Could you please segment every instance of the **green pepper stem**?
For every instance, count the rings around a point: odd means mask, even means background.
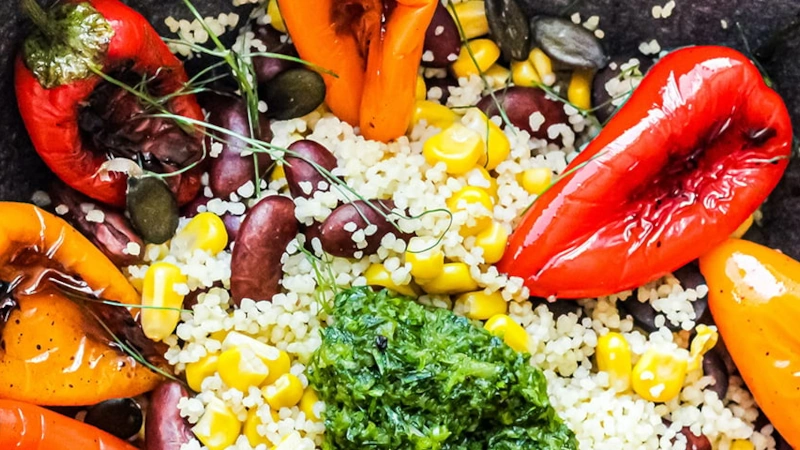
[[[49,37],[55,37],[55,32],[49,20],[47,13],[39,3],[35,0],[21,0],[21,8],[23,12],[34,24],[42,32]]]

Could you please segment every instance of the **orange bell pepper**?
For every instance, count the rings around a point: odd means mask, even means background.
[[[139,295],[119,270],[87,239],[61,219],[29,204],[0,202],[0,279],[9,282],[22,278],[24,284],[13,292],[19,308],[12,312],[0,335],[0,398],[17,400],[44,405],[81,405],[92,404],[111,398],[135,396],[152,389],[162,378],[109,345],[97,323],[87,318],[78,304],[62,296],[59,292],[43,291],[26,292],[22,287],[30,277],[30,272],[43,268],[50,268],[79,277],[104,298],[132,305],[140,303]]]
[[[337,116],[351,124],[360,126],[362,134],[367,138],[385,142],[403,135],[410,123],[415,97],[417,74],[423,50],[425,34],[439,0],[392,0],[393,8],[388,8],[383,0],[278,0],[282,17],[301,58],[333,72],[336,76],[323,74],[327,89],[326,103]]]
[[[800,448],[800,415],[796,412],[800,401],[800,335],[797,331],[797,324],[800,320],[800,263],[777,251],[744,240],[730,239],[700,259],[700,267],[709,287],[709,305],[714,319],[736,365],[759,406],[792,448]]]

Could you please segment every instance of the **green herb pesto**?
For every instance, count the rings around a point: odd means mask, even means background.
[[[88,77],[91,73],[91,66],[102,67],[107,48],[114,34],[112,26],[97,10],[87,3],[63,3],[49,10],[43,20],[37,23],[38,28],[23,42],[23,60],[42,86],[48,89]]]
[[[308,371],[309,381],[326,404],[324,449],[441,449],[445,450],[522,449],[577,449],[577,443],[573,433],[557,416],[547,397],[546,380],[542,372],[528,363],[528,355],[519,354],[474,323],[449,311],[424,306],[385,290],[377,293],[367,288],[353,288],[336,296],[332,310],[334,323],[323,331],[323,343],[313,356]]]

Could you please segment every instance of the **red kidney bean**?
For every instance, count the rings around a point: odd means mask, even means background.
[[[260,40],[266,48],[267,52],[296,57],[298,56],[297,51],[288,39],[280,40],[285,35],[268,25],[260,25],[254,30],[256,38]],[[268,82],[281,72],[293,68],[298,67],[299,63],[283,59],[263,56],[253,56],[252,61],[256,75],[257,81],[259,84]],[[251,48],[252,51],[257,52],[261,50]]]
[[[226,211],[221,217],[225,226],[228,237],[228,243],[235,242],[243,217],[234,215]],[[208,202],[212,199],[201,195],[181,209],[181,217],[192,218],[201,212],[201,206],[205,212]]]
[[[439,2],[434,13],[432,20],[426,32],[424,44],[424,52],[421,64],[426,67],[445,68],[451,64],[459,54],[461,46],[461,38],[457,27],[452,17],[443,3]]]
[[[218,138],[218,144],[222,144],[222,151],[216,158],[210,158],[209,185],[215,196],[226,199],[240,187],[249,181],[253,181],[256,173],[254,155],[241,156],[241,152],[249,148],[246,143],[237,137],[222,133],[211,132]],[[243,136],[250,136],[247,108],[243,100],[224,96],[214,96],[205,106],[209,114],[208,120],[212,124],[226,129]],[[260,140],[269,141],[272,136],[268,120],[262,114],[259,124]],[[259,175],[263,175],[273,162],[267,153],[257,153]],[[206,145],[209,152],[212,148],[215,139],[207,136]]]
[[[243,298],[249,298],[255,300],[269,300],[281,290],[279,284],[282,274],[281,258],[291,240],[298,234],[299,226],[294,213],[295,206],[292,200],[283,196],[274,195],[263,198],[252,208],[243,221],[233,250],[231,265],[232,271],[230,285],[233,303],[238,306]]]
[[[180,450],[181,446],[189,442],[194,437],[189,424],[179,414],[178,402],[181,398],[188,397],[188,393],[181,383],[173,381],[166,381],[153,390],[148,407],[145,422],[145,441],[144,450]]]
[[[124,440],[128,440],[137,434],[141,429],[143,422],[143,414],[140,404],[133,399],[129,398],[116,398],[107,400],[89,408],[85,417],[84,422],[98,428]]]
[[[517,127],[530,133],[532,137],[558,143],[561,139],[552,140],[548,137],[547,132],[548,127],[556,124],[567,123],[567,116],[564,110],[564,105],[557,101],[547,98],[544,91],[538,88],[514,86],[509,88],[494,91],[494,99],[491,94],[483,97],[476,106],[488,116],[500,116],[498,104],[504,109],[510,122]],[[537,111],[544,116],[545,121],[535,132],[532,128],[530,118]]]
[[[712,450],[711,444],[708,438],[704,435],[697,436],[687,427],[683,427],[680,432],[682,434],[686,437],[687,443],[686,450]]]
[[[319,253],[314,247],[313,242],[315,239],[319,240],[321,246],[321,226],[323,225],[318,222],[313,222],[311,225],[303,226],[303,233],[305,237],[305,243],[304,245],[305,249],[313,254],[317,254]]]
[[[704,375],[712,377],[715,383],[705,389],[718,393],[717,394],[720,399],[724,399],[727,393],[729,385],[729,373],[723,359],[715,348],[711,350],[703,356],[702,366]]]
[[[64,205],[68,211],[61,216],[69,222],[85,236],[113,262],[119,266],[126,266],[136,264],[142,261],[145,245],[142,239],[122,212],[112,209],[105,205],[97,203],[59,182],[55,182],[52,187],[50,193],[54,207]],[[87,221],[87,215],[80,206],[86,205],[102,212],[104,220],[100,223]],[[132,254],[129,250],[129,244],[135,244],[140,251],[136,254]]]
[[[301,140],[291,144],[288,149],[298,156],[286,155],[284,169],[290,194],[295,198],[311,198],[321,182],[330,183],[309,161],[314,163],[330,172],[337,166],[336,157],[324,146],[314,141],[308,140]],[[311,189],[307,194],[301,187],[300,183],[307,183],[311,184]]]
[[[370,200],[371,206],[365,201],[358,200],[337,207],[322,224],[320,232],[320,238],[323,250],[332,255],[341,257],[352,258],[360,251],[363,255],[370,255],[375,253],[379,247],[382,239],[387,234],[394,231],[400,239],[406,240],[411,236],[398,232],[394,226],[384,215],[391,215],[395,204],[389,200]],[[352,235],[359,230],[363,231],[370,225],[375,225],[377,228],[376,232],[364,238],[366,246],[359,248]],[[377,207],[381,212],[375,211]]]

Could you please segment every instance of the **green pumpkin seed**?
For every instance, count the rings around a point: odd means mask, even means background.
[[[324,100],[326,91],[323,79],[318,73],[302,68],[285,70],[263,86],[262,96],[268,107],[266,114],[268,117],[280,120],[287,120],[303,116],[315,110]]]
[[[129,177],[126,201],[126,208],[132,224],[141,235],[146,242],[157,244],[161,244],[172,238],[177,228],[179,219],[179,212],[177,202],[172,192],[164,181],[159,178],[150,176],[142,177]]]
[[[599,41],[592,32],[579,25],[575,24],[568,20],[549,17],[541,17],[532,19],[531,26],[534,42],[551,58],[562,65],[572,68],[597,69],[604,68],[609,61]]]
[[[485,0],[485,10],[491,33],[499,45],[506,60],[514,59],[520,61],[527,59],[530,48],[530,31],[528,22],[525,16],[516,0]]]

